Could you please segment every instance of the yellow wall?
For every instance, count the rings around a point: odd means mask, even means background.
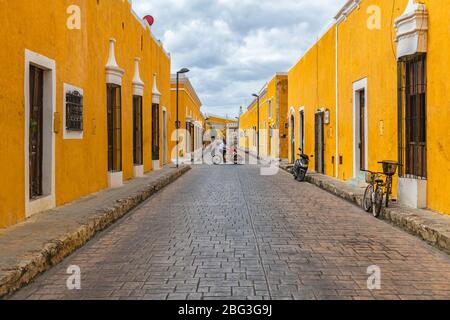
[[[330,160],[336,153],[336,108],[336,78],[335,74],[336,60],[336,31],[338,35],[338,74],[339,140],[338,155],[342,157],[343,162],[338,169],[338,177],[343,180],[353,179],[353,84],[359,80],[367,78],[368,128],[368,149],[369,169],[380,171],[379,160],[398,160],[398,123],[397,65],[394,21],[406,8],[408,0],[396,0],[393,12],[393,0],[363,0],[359,7],[337,26],[333,25],[301,59],[289,72],[289,107],[295,110],[296,150],[299,146],[298,133],[299,117],[298,112],[300,107],[305,107],[306,124],[305,145],[305,153],[313,155],[315,142],[314,131],[314,111],[322,107],[330,110],[330,123],[325,131],[325,173],[330,176],[337,174]],[[427,64],[427,153],[428,163],[427,202],[429,208],[441,212],[450,213],[450,200],[445,191],[450,185],[450,137],[447,132],[450,115],[448,104],[448,82],[445,77],[450,68],[448,56],[450,44],[446,36],[448,32],[448,18],[450,14],[450,3],[436,0],[423,1],[427,6],[429,21]],[[374,4],[381,9],[381,28],[372,30],[367,27],[367,21],[370,16],[368,10]],[[314,170],[314,160],[310,167]]]
[[[260,157],[287,158],[287,146],[288,142],[287,135],[287,130],[284,125],[287,121],[288,99],[288,86],[287,75],[282,74],[278,74],[269,81],[260,97],[260,109],[259,113],[260,121]],[[252,152],[257,152],[256,141],[256,137],[254,130],[258,124],[257,103],[255,99],[248,108],[246,112],[240,116],[240,129],[242,133],[240,139],[240,147]],[[270,129],[279,130],[279,137],[277,142],[276,133],[271,139],[270,135]],[[277,124],[277,104],[279,109],[279,118]],[[268,112],[271,107],[271,113]]]
[[[447,35],[450,31],[448,20],[450,16],[450,1],[426,0],[429,16],[428,52],[427,57],[428,72],[427,77],[428,84],[427,89],[427,135],[428,169],[428,206],[436,211],[443,212],[450,214],[450,198],[446,192],[450,187],[450,142],[449,127],[450,119],[449,94],[449,88],[448,75],[450,71],[450,62],[449,58],[450,48],[450,42]]]
[[[24,51],[29,49],[56,61],[56,107],[61,119],[61,130],[56,136],[56,204],[60,205],[107,187],[106,83],[105,66],[108,58],[109,38],[116,38],[116,56],[119,66],[125,70],[122,88],[123,175],[125,180],[133,177],[132,143],[132,79],[134,75],[134,57],[141,57],[141,77],[145,84],[145,92],[143,100],[144,134],[144,159],[146,172],[151,170],[151,91],[153,84],[153,73],[158,73],[158,89],[162,93],[161,106],[170,107],[170,59],[150,34],[133,16],[128,1],[110,0],[93,1],[87,0],[31,0],[27,1],[0,1],[0,16],[3,22],[3,47],[0,53],[0,65],[3,71],[0,81],[2,92],[0,96],[0,166],[3,172],[0,187],[0,228],[19,222],[25,218],[24,179]],[[62,140],[63,88],[64,82],[84,89],[84,138],[80,140]],[[81,8],[81,30],[70,30],[66,27],[67,7],[74,4]]]
[[[392,1],[363,1],[359,10],[354,11],[348,18],[339,25],[339,44],[338,48],[339,68],[339,121],[340,125],[339,132],[339,153],[343,158],[343,164],[339,169],[339,178],[346,180],[353,177],[353,83],[367,77],[368,85],[367,96],[369,125],[368,131],[369,155],[369,169],[380,171],[380,165],[376,162],[389,159],[396,160],[398,151],[397,118],[397,67],[396,54],[392,51],[396,43],[390,41],[395,35],[395,31],[389,27],[392,23],[390,12],[392,12]],[[369,16],[366,12],[368,6],[374,4],[380,6],[382,14],[382,26],[380,30],[370,30],[365,26]],[[406,1],[396,1],[395,16],[401,15],[405,9]],[[384,122],[384,133],[380,132],[380,121]]]
[[[256,132],[255,128],[257,127],[257,107],[253,107],[248,109],[245,113],[241,115],[239,123],[241,135],[240,133],[240,147],[248,151],[256,152],[256,135],[255,137]]]
[[[185,156],[188,149],[187,145],[189,142],[185,135],[187,117],[191,117],[192,121],[202,126],[203,130],[205,120],[201,110],[201,103],[198,99],[193,87],[180,82],[179,85],[179,119],[182,130],[179,131],[180,140],[179,151],[181,157]],[[173,125],[176,121],[176,82],[172,81],[171,88],[172,88],[171,95],[171,102],[173,118]],[[172,126],[173,131],[169,131],[169,138],[173,134],[174,139],[170,139],[170,148],[173,160],[176,156],[176,140],[175,125]]]
[[[205,120],[206,122],[206,131],[205,136],[208,137],[212,135],[216,134],[216,139],[222,139],[226,138],[227,130],[227,125],[229,124],[236,123],[237,120],[227,119],[229,118],[223,118],[218,116],[208,115]]]
[[[296,159],[300,145],[300,110],[304,110],[305,123],[304,134],[304,148],[303,152],[308,155],[315,155],[315,115],[318,110],[322,108],[330,112],[330,124],[325,125],[324,140],[325,150],[324,161],[325,173],[332,176],[335,169],[332,159],[335,155],[335,62],[335,29],[331,28],[321,38],[289,72],[289,93],[288,104],[289,108],[288,112],[289,118],[294,112],[295,116],[295,125],[294,132],[296,141],[294,153]],[[315,171],[315,159],[311,158],[310,168]],[[292,159],[292,149],[289,147],[288,159]],[[291,141],[291,130],[288,131],[288,141]]]

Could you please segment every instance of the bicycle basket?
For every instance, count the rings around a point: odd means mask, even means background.
[[[389,175],[387,176],[392,176],[396,174],[398,166],[398,163],[393,161],[382,161],[381,163],[382,165],[384,174]]]

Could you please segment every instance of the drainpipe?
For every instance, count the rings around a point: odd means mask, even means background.
[[[339,40],[339,26],[341,19],[336,21],[336,25],[335,56],[335,70],[336,74],[335,75],[336,79],[335,83],[336,87],[335,88],[336,102],[335,106],[336,116],[335,114],[336,120],[336,126],[335,124],[336,131],[335,136],[336,144],[335,167],[335,175],[337,179],[339,176],[339,168],[340,164],[339,157],[339,59],[338,54],[339,44],[338,46]]]

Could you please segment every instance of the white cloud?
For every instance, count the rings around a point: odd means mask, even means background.
[[[287,71],[313,42],[346,0],[188,0],[133,0],[133,7],[140,16],[151,14],[156,18],[153,31],[163,42],[165,47],[172,55],[172,70],[187,67],[191,69],[190,77],[204,105],[203,111],[225,115],[237,115],[240,105],[247,106],[251,99],[251,93],[259,90],[275,72]]]

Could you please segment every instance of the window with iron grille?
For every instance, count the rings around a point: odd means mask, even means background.
[[[82,93],[76,90],[71,91],[66,91],[66,121],[65,125],[67,130],[72,131],[83,131],[83,97]]]
[[[268,117],[271,118],[272,118],[272,108],[273,108],[272,104],[272,100],[269,100],[268,103]]]
[[[152,107],[152,160],[155,161],[159,160],[160,146],[160,137],[159,132],[160,124],[160,120],[159,116],[160,116],[159,108],[160,108],[159,104],[153,104]]]
[[[122,119],[121,96],[121,87],[113,84],[107,84],[107,119],[108,141],[108,172],[118,172],[122,171]]]
[[[399,117],[399,162],[403,165],[400,169],[400,176],[421,179],[427,179],[427,173],[426,114],[426,92],[427,88],[426,73],[426,54],[420,54],[409,57],[402,58],[399,62],[398,67],[399,97],[399,105],[398,109]]]
[[[134,165],[139,165],[137,166],[143,165],[143,128],[142,105],[142,96],[133,96],[133,149]]]

